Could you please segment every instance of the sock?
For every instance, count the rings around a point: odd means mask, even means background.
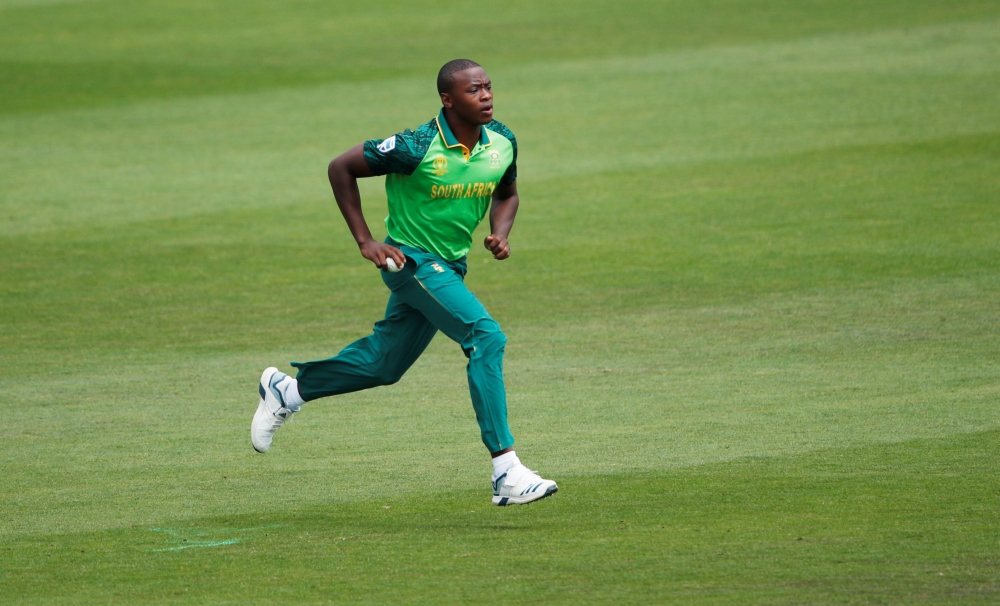
[[[492,459],[494,470],[493,478],[494,480],[505,473],[512,468],[520,463],[515,451],[510,451]]]
[[[285,378],[274,386],[282,393],[286,407],[293,412],[298,412],[301,406],[305,402],[302,398],[298,390],[297,380],[290,377]]]

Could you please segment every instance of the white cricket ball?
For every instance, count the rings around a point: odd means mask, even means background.
[[[393,258],[389,257],[386,260],[386,267],[388,271],[394,273],[400,271],[401,268],[397,265]]]

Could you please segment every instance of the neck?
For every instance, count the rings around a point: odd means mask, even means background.
[[[453,112],[448,108],[444,108],[444,115],[450,129],[458,141],[471,151],[476,144],[480,139],[482,126],[478,124],[471,124],[462,120]]]

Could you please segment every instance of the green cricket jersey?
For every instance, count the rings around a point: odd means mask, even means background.
[[[508,186],[516,180],[517,145],[513,133],[496,119],[482,127],[480,141],[470,150],[458,141],[449,128],[442,109],[438,117],[412,131],[408,129],[384,140],[375,139],[364,142],[364,156],[373,173],[387,176],[385,181],[389,214],[385,221],[389,237],[399,243],[422,249],[451,262],[466,255],[471,247],[473,232],[489,210],[494,189],[499,185]]]

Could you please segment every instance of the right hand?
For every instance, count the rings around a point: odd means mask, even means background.
[[[384,243],[373,239],[360,245],[360,251],[363,257],[371,261],[380,269],[386,269],[386,259],[390,257],[394,260],[397,266],[401,268],[405,265],[406,258],[399,249]]]

